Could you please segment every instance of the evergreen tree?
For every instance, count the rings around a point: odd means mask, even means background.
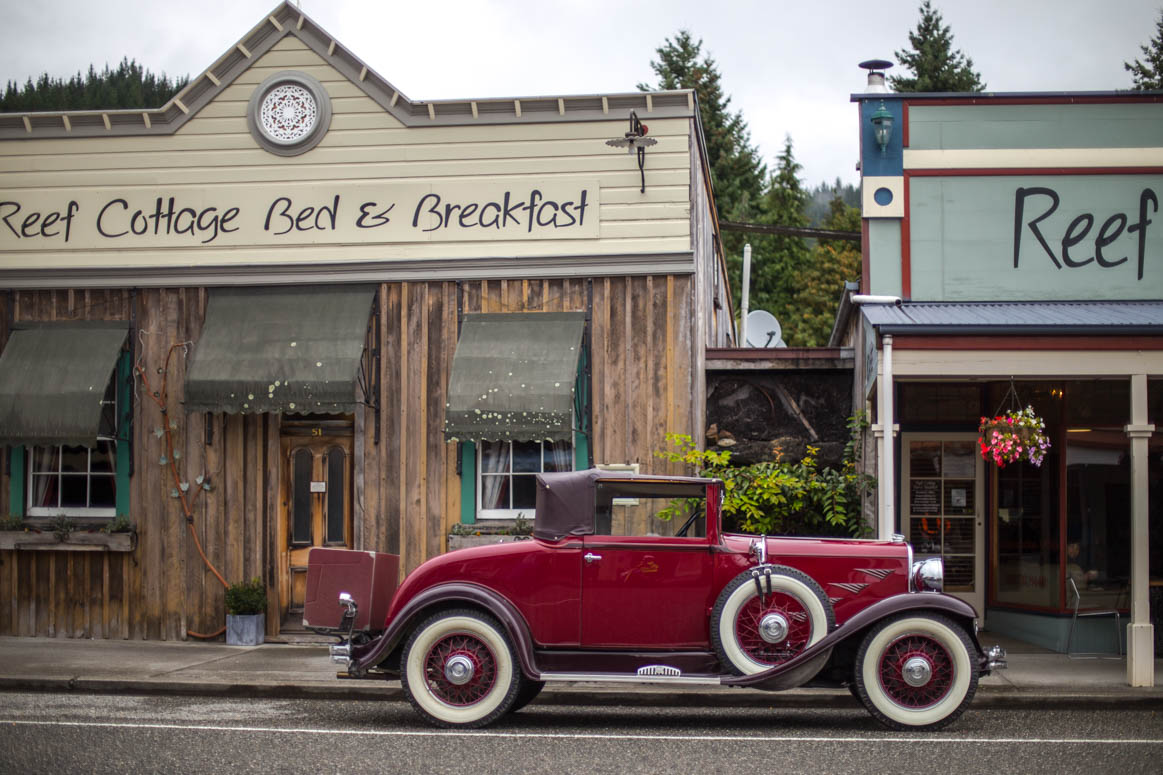
[[[833,184],[822,182],[809,191],[810,199],[807,209],[807,213],[811,227],[824,228],[822,224],[831,217],[834,207],[834,199],[839,198],[846,204],[858,208],[860,203],[860,194],[858,186],[848,183],[844,183],[838,176]],[[860,229],[858,222],[856,231]]]
[[[689,31],[680,30],[673,39],[669,38],[656,50],[657,58],[649,63],[658,79],[657,87],[639,83],[640,90],[662,90],[693,89],[696,94],[707,152],[716,209],[721,220],[757,221],[761,210],[766,169],[756,148],[752,145],[749,130],[741,112],[730,111],[730,97],[724,94],[717,65],[710,55],[702,52],[702,39],[695,41]],[[722,238],[728,266],[729,278],[737,310],[740,298],[741,260],[744,235],[736,232],[724,232]]]
[[[894,52],[900,63],[912,70],[912,77],[894,76],[889,79],[892,88],[898,92],[979,92],[985,89],[979,74],[973,70],[973,61],[958,50],[953,50],[953,36],[948,25],[944,25],[940,12],[932,8],[930,0],[923,0],[919,10],[921,15],[915,31],[909,32],[909,41],[914,49]]]
[[[170,79],[163,73],[157,76],[134,61],[124,57],[115,71],[107,65],[100,73],[91,64],[85,76],[79,72],[67,80],[50,77],[46,72],[35,80],[29,77],[22,88],[10,79],[0,100],[0,111],[29,111],[103,110],[129,108],[159,108],[188,84],[189,77]]]
[[[1158,90],[1163,89],[1163,10],[1156,24],[1156,35],[1149,40],[1149,45],[1139,46],[1145,58],[1141,60],[1136,59],[1133,63],[1124,62],[1124,68],[1132,74],[1134,90]]]
[[[812,250],[810,259],[799,276],[784,327],[793,327],[794,346],[825,346],[830,338],[844,283],[850,281],[859,281],[861,274],[861,252],[859,243],[841,240],[821,240]],[[841,231],[859,231],[861,227],[861,214],[859,209],[848,205],[839,194],[830,202],[831,212],[822,224],[822,228]],[[785,341],[792,342],[785,333]]]
[[[793,301],[802,272],[809,262],[810,252],[804,238],[787,235],[751,235],[752,255],[750,305],[752,309],[764,309],[773,313],[780,321],[783,328],[783,338],[789,345],[798,346],[800,332],[794,320],[790,326],[785,322],[790,317],[794,318]],[[810,196],[801,183],[799,175],[802,168],[794,157],[791,137],[787,137],[763,197],[759,222],[771,225],[805,228],[808,224],[806,209]]]

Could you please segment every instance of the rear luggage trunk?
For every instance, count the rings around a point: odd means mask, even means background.
[[[303,626],[314,630],[339,631],[345,608],[339,604],[339,594],[350,593],[357,606],[357,614],[353,631],[372,634],[380,632],[384,629],[389,606],[397,588],[399,579],[399,556],[385,553],[315,547],[308,554],[307,586],[303,616]]]

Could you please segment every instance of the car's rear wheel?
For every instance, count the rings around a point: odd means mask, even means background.
[[[496,620],[482,613],[467,609],[442,612],[424,621],[408,638],[402,654],[401,683],[413,707],[432,724],[444,727],[478,727],[487,725],[513,708],[523,681],[509,637]]]
[[[887,620],[869,632],[857,652],[854,681],[857,696],[873,716],[886,726],[898,730],[942,728],[956,720],[970,703],[976,691],[979,673],[973,645],[964,629],[945,617],[933,614],[910,614]]]
[[[834,612],[825,594],[817,583],[801,571],[786,566],[762,566],[741,573],[722,590],[712,612],[711,623],[712,643],[721,661],[736,674],[745,675],[761,672],[787,661],[826,636],[834,624]]]

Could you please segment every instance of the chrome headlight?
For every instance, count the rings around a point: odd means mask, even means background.
[[[912,563],[910,575],[910,584],[914,591],[926,591],[941,592],[943,588],[943,561],[939,558],[929,558]]]

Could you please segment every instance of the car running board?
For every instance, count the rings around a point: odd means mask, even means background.
[[[694,674],[684,675],[676,668],[653,666],[639,669],[636,673],[582,673],[562,672],[540,673],[540,680],[548,682],[590,682],[623,683],[649,683],[699,685],[720,685],[722,676],[710,674]]]

